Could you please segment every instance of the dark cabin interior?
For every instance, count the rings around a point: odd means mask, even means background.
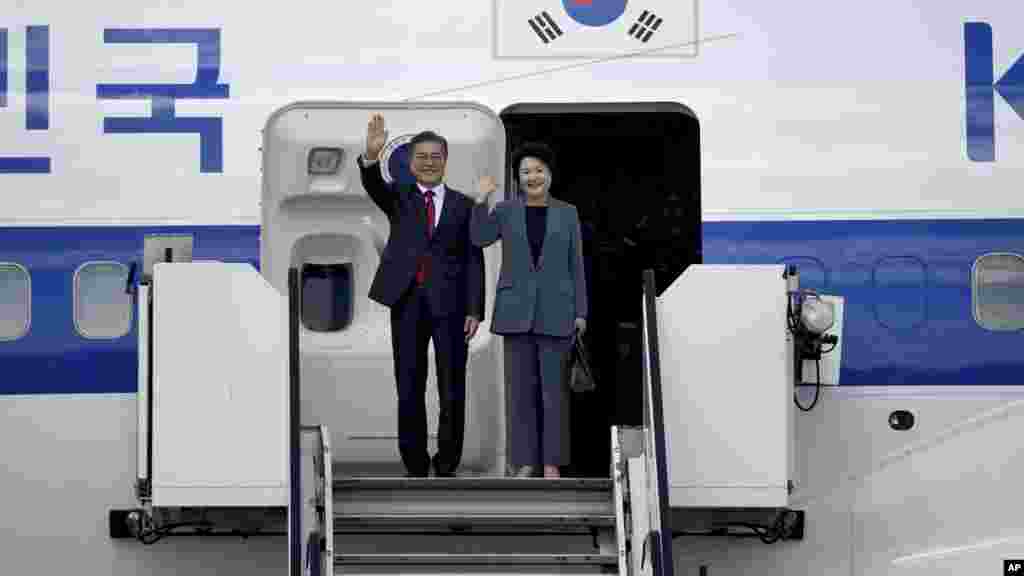
[[[642,271],[653,268],[659,293],[666,289],[689,264],[701,262],[700,126],[693,112],[676,103],[623,103],[619,104],[516,104],[500,113],[506,132],[507,164],[514,149],[525,141],[542,141],[551,147],[557,156],[551,195],[578,207],[581,222],[590,311],[585,342],[597,383],[594,391],[570,393],[570,463],[562,472],[569,477],[607,477],[610,463],[610,425],[642,425]],[[505,189],[513,192],[516,167],[508,166]]]

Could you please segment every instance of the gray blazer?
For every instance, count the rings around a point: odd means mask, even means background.
[[[576,318],[586,318],[588,306],[582,254],[580,223],[576,208],[571,204],[552,198],[548,202],[545,237],[537,266],[533,264],[526,228],[525,203],[518,199],[499,202],[492,211],[486,204],[476,204],[472,213],[470,231],[472,244],[482,248],[502,239],[502,263],[496,291],[491,331],[497,334],[525,333],[532,329],[535,333],[563,337],[572,335]]]

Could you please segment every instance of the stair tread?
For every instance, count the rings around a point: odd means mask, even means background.
[[[334,490],[380,490],[413,489],[450,490],[454,489],[471,490],[534,491],[566,490],[575,491],[611,491],[613,484],[610,478],[566,478],[554,479],[532,478],[481,477],[427,478],[372,477],[347,477],[335,479],[333,483]]]
[[[559,520],[570,520],[580,522],[614,522],[615,518],[614,514],[578,514],[566,513],[548,514],[526,513],[519,514],[515,513],[500,514],[488,513],[466,513],[454,512],[441,514],[406,514],[402,513],[394,514],[348,514],[335,516],[335,522],[347,522],[351,521],[364,522],[436,522],[459,521],[482,522],[525,522]]]
[[[615,526],[615,516],[604,514],[478,514],[447,513],[443,514],[362,514],[336,515],[334,521],[335,531],[346,531],[385,530],[394,532],[411,531],[418,532],[431,529],[443,532],[450,530],[482,532],[513,532],[534,531],[539,533],[588,531],[597,528],[609,528]]]
[[[541,554],[499,553],[476,553],[462,554],[440,553],[426,553],[360,554],[335,554],[335,564],[444,564],[617,564],[617,556],[613,554],[565,554],[561,553]]]

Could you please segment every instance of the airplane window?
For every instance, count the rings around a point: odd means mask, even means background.
[[[1010,253],[999,253],[982,256],[975,263],[972,274],[972,288],[975,320],[983,328],[994,331],[1012,331],[1024,329],[1024,256]]]
[[[74,283],[74,317],[76,330],[82,337],[92,339],[115,339],[124,336],[130,331],[132,315],[132,304],[131,297],[125,290],[129,269],[123,264],[116,262],[89,262],[79,267],[75,274]]]
[[[353,271],[351,263],[343,264],[305,264],[302,268],[301,291],[301,309],[302,323],[307,329],[318,332],[335,332],[345,329],[352,322],[353,306]]]
[[[876,295],[876,299],[873,306],[876,320],[882,325],[891,329],[918,329],[927,321],[927,310],[925,296],[927,273],[925,263],[917,257],[909,256],[882,257],[876,264],[873,271],[873,279]]]
[[[13,263],[0,263],[0,341],[10,341],[20,339],[29,331],[31,302],[30,276],[27,270],[23,266]]]

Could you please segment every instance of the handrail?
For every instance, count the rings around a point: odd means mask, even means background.
[[[300,362],[299,335],[299,268],[291,267],[288,274],[289,356],[290,371],[289,394],[289,530],[289,572],[291,576],[303,576],[304,552],[302,525],[303,505],[301,436],[303,432],[316,432],[317,443],[313,458],[313,467],[318,482],[314,502],[316,524],[310,544],[315,552],[319,552],[317,565],[310,566],[312,574],[322,574],[333,569],[333,462],[328,431],[325,425],[305,426],[301,424]],[[309,557],[308,562],[312,564],[315,558]]]
[[[324,569],[333,572],[334,560],[334,532],[333,493],[333,458],[330,446],[330,437],[325,425],[320,427],[322,473],[321,478],[323,490],[323,514],[321,518],[322,523],[320,531],[324,539]]]
[[[652,566],[655,576],[673,576],[672,538],[665,535],[671,535],[670,524],[670,510],[668,496],[667,455],[664,426],[663,397],[661,385],[655,274],[653,270],[647,269],[643,274],[647,327],[646,339],[648,350],[651,390],[650,402],[653,413],[651,425],[653,429],[655,460],[657,464],[655,472],[658,496],[659,524],[652,533]]]
[[[288,271],[289,365],[290,371],[289,394],[289,502],[288,510],[289,528],[289,576],[302,576],[303,545],[302,540],[301,448],[300,435],[300,368],[298,319],[298,269],[292,266]]]
[[[313,554],[307,554],[307,562],[310,566],[309,575],[324,574],[333,567],[334,522],[333,524],[333,471],[332,467],[333,459],[331,452],[329,436],[326,425],[309,425],[300,427],[303,432],[314,432],[317,436],[317,447],[313,457],[314,463],[314,470],[317,477],[317,487],[314,502],[315,517],[317,526],[313,533],[315,541],[310,543],[317,554],[320,563],[316,566],[312,566],[314,559]]]

